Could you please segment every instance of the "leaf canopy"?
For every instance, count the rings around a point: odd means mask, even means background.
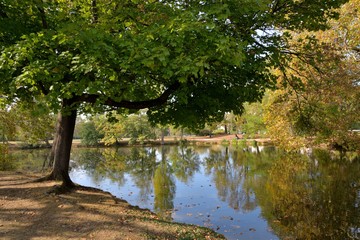
[[[251,0],[186,1],[158,0],[139,1],[133,0],[114,1],[108,0],[94,0],[90,1],[78,0],[0,0],[0,40],[1,44],[0,69],[1,86],[0,94],[8,100],[34,101],[38,96],[45,97],[52,109],[76,108],[83,112],[98,112],[116,109],[137,109],[148,108],[149,119],[156,122],[181,124],[191,126],[201,126],[205,121],[220,120],[226,112],[242,113],[242,103],[257,101],[262,97],[265,88],[273,86],[275,80],[269,70],[272,66],[276,66],[287,46],[287,35],[282,33],[284,29],[299,30],[313,30],[325,28],[327,17],[337,17],[334,9],[347,1],[319,0],[286,1],[282,0],[265,1]]]

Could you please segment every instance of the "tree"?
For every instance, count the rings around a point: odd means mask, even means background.
[[[10,106],[4,107],[0,111],[1,115],[0,120],[0,138],[2,141],[13,140],[19,140],[31,144],[42,142],[45,142],[49,147],[50,145],[49,140],[53,138],[54,131],[55,129],[54,125],[55,121],[54,115],[49,112],[49,109],[39,107],[39,103],[36,106],[30,103],[15,103]]]
[[[156,134],[154,130],[150,124],[146,115],[144,114],[132,114],[127,117],[124,122],[124,136],[130,138],[130,143],[134,143],[137,141],[144,142],[145,140],[156,139]]]
[[[360,136],[350,130],[360,121],[359,113],[360,109],[359,61],[360,57],[358,49],[360,40],[359,35],[360,27],[359,21],[360,1],[352,0],[340,9],[340,17],[338,21],[330,21],[331,29],[311,34],[311,39],[318,42],[317,49],[308,49],[307,52],[312,51],[316,52],[315,67],[299,59],[294,59],[286,72],[280,73],[280,81],[282,81],[280,89],[272,94],[272,102],[267,109],[267,123],[274,139],[287,147],[300,147],[297,145],[313,145],[325,143],[342,152],[349,150],[355,150],[360,148]],[[309,38],[310,33],[296,34],[296,39]],[[293,46],[298,47],[298,43],[294,41]]]
[[[1,94],[6,100],[35,101],[40,96],[46,100],[50,108],[59,113],[57,127],[54,166],[49,178],[62,180],[64,186],[74,186],[68,174],[70,151],[76,117],[79,112],[101,112],[116,109],[120,111],[127,109],[135,110],[147,108],[150,121],[195,127],[202,127],[205,121],[220,121],[226,112],[242,113],[242,103],[255,101],[261,98],[266,87],[270,87],[274,80],[268,68],[277,64],[284,55],[292,56],[286,50],[288,35],[280,33],[285,29],[313,30],[325,28],[327,17],[336,17],[334,10],[347,0],[287,1],[241,1],[237,0],[217,1],[141,1],[131,0],[118,1],[102,0],[82,1],[0,0],[1,27],[0,32],[1,51],[0,64]]]
[[[105,145],[109,145],[118,144],[120,140],[124,137],[124,116],[120,114],[118,114],[111,112],[111,116],[110,118],[105,115],[94,116],[93,120],[97,131],[103,135],[103,136],[101,140]]]
[[[0,109],[0,139],[4,145],[9,139],[15,135],[16,129],[15,125],[13,124],[16,118],[14,114],[7,109]]]
[[[79,132],[81,139],[81,143],[87,146],[94,146],[98,144],[101,137],[101,135],[97,130],[95,125],[93,121],[88,121],[81,123],[80,127]]]
[[[41,142],[45,142],[47,146],[50,146],[49,140],[53,139],[55,130],[55,122],[56,118],[53,114],[49,112],[49,109],[45,108],[39,107],[39,102],[37,105],[29,104],[18,104],[12,107],[11,111],[15,113],[16,117],[16,121],[14,124],[16,125],[17,129],[16,137],[20,140],[27,143],[31,144],[35,144]]]
[[[102,142],[106,145],[118,144],[122,138],[130,138],[130,143],[142,142],[146,140],[156,139],[155,127],[151,126],[151,125],[144,111],[140,111],[138,114],[122,115],[115,112],[111,112],[110,116],[102,115],[94,117],[94,123],[98,132],[103,134]]]
[[[261,135],[265,133],[266,131],[266,127],[263,118],[263,108],[262,103],[258,102],[254,102],[256,103],[249,104],[245,104],[244,107],[245,110],[243,115],[241,117],[242,123],[243,123],[241,128],[243,132],[251,138],[251,137],[255,137],[257,135]]]

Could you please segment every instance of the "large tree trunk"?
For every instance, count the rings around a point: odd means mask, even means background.
[[[70,155],[73,137],[76,120],[77,112],[76,110],[71,110],[70,113],[62,113],[64,112],[59,113],[58,118],[57,128],[56,135],[54,143],[54,163],[52,171],[46,179],[58,180],[62,181],[62,185],[65,187],[70,188],[74,187],[75,185],[71,180],[69,176],[69,169]]]

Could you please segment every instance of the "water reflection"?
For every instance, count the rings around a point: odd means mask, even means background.
[[[261,218],[254,190],[258,175],[262,167],[270,164],[273,152],[264,152],[256,154],[240,149],[230,149],[219,146],[211,147],[179,146],[165,146],[157,148],[134,148],[74,150],[72,155],[73,163],[72,178],[81,184],[104,188],[114,194],[127,200],[132,204],[151,209],[159,214],[162,218],[208,226],[224,234],[230,239],[257,239],[261,238],[272,239],[277,239],[268,228],[265,220]],[[86,181],[79,179],[85,174],[89,177]],[[241,223],[246,219],[250,219],[249,223]],[[115,189],[108,185],[117,186]],[[240,209],[242,214],[237,213]]]
[[[37,172],[46,171],[48,168],[48,156],[51,150],[47,149],[37,149],[33,150],[10,150],[9,153],[0,156],[0,171],[9,171],[20,170],[24,171]]]
[[[160,162],[156,167],[156,169],[153,178],[154,194],[155,192],[154,208],[155,212],[159,213],[159,215],[168,220],[171,219],[171,211],[174,206],[173,202],[176,188],[172,169],[170,164],[166,157],[169,150],[169,148],[162,147],[160,151],[161,153],[161,158]]]
[[[192,146],[163,146],[163,147],[91,149],[74,149],[71,158],[71,176],[76,183],[101,188],[136,205],[156,212],[163,218],[210,227],[223,234],[230,239],[355,239],[360,229],[360,159],[340,160],[323,151],[313,151],[308,155],[282,153],[270,148],[265,148],[253,153],[242,148],[231,148],[219,146],[204,147]],[[33,158],[45,159],[47,155],[25,152],[23,157],[18,153],[12,157],[18,159]],[[42,164],[36,164],[40,169]],[[29,163],[22,165],[28,167]]]
[[[253,188],[257,185],[261,172],[269,166],[273,157],[273,152],[260,152],[256,154],[238,149],[232,149],[230,152],[227,147],[222,149],[211,149],[208,157],[205,158],[205,174],[212,176],[214,182],[220,199],[228,203],[230,207],[236,210],[249,211],[254,210],[257,206],[256,199]]]
[[[354,230],[360,229],[360,211],[359,207],[360,199],[360,165],[358,160],[350,161],[341,161],[338,159],[331,159],[326,152],[316,151],[310,159],[300,155],[284,155],[276,159],[264,176],[261,183],[255,189],[257,198],[259,201],[263,212],[272,227],[281,238],[288,239],[358,239],[354,234]]]
[[[172,149],[169,155],[169,161],[170,159],[172,169],[177,179],[184,183],[188,183],[189,180],[193,177],[195,173],[199,171],[200,167],[200,161],[199,154],[192,148],[191,148],[184,146],[181,146],[177,147],[172,147]]]

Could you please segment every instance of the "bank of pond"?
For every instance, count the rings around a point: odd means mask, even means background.
[[[286,153],[269,146],[250,146],[246,147],[226,146],[221,145],[187,145],[109,148],[73,148],[71,156],[71,168],[70,175],[73,181],[79,184],[98,188],[110,192],[115,196],[124,199],[133,205],[149,209],[165,219],[208,227],[224,235],[229,239],[360,239],[360,157],[351,154],[341,159],[327,151],[321,150],[302,151],[303,153]],[[12,150],[7,161],[0,163],[1,170],[36,171],[47,171],[49,149]]]

